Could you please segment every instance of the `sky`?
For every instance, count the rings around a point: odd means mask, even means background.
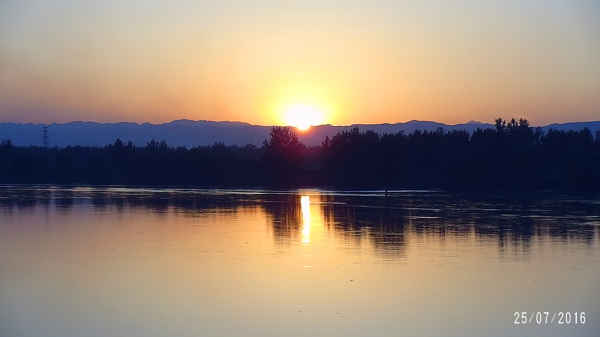
[[[164,123],[179,119],[247,122],[259,125],[283,125],[285,112],[299,106],[309,106],[323,113],[321,123],[338,125],[392,123],[423,119],[452,124],[476,121],[493,123],[495,118],[527,118],[534,126],[560,122],[600,120],[600,2],[596,0],[320,0],[286,1],[222,0],[218,1],[188,0],[89,0],[0,0],[0,122],[37,123],[63,123],[72,121]]]

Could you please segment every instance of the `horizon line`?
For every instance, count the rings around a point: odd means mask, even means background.
[[[267,125],[253,124],[248,122],[227,120],[219,121],[205,120],[201,119],[197,120],[187,119],[176,119],[169,122],[158,123],[144,122],[132,122],[128,121],[112,122],[104,122],[76,120],[68,122],[37,123],[31,122],[24,123],[20,122],[0,122],[0,124],[13,124],[42,126],[61,125],[80,123],[89,123],[105,125],[116,124],[134,124],[139,126],[146,125],[152,125],[157,126],[170,124],[178,122],[192,122],[196,123],[200,122],[215,123],[226,123],[245,124],[250,126],[265,127],[288,127],[295,128],[294,126],[288,125]],[[327,124],[311,125],[311,127],[319,127],[323,126],[338,127],[349,127],[365,125],[391,125],[406,124],[415,122],[422,123],[430,123],[441,124],[449,126],[470,125],[494,125],[493,123],[471,120],[467,122],[452,124],[427,120],[419,120],[413,119],[413,120],[402,122],[362,123],[357,123],[346,125],[335,125],[328,123]],[[545,125],[530,125],[533,127],[544,127],[559,124],[565,124],[588,123],[600,122],[600,120],[589,120],[586,121],[553,122]]]

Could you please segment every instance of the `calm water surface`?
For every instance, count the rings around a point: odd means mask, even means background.
[[[391,191],[387,197],[380,191],[337,191],[313,189],[288,191],[107,188],[76,188],[4,186],[0,188],[0,336],[438,336],[598,336],[600,329],[600,196],[574,196],[552,193],[487,195],[453,194],[436,191]],[[549,312],[548,323],[515,324],[515,312]],[[570,324],[549,323],[554,313],[572,313]],[[585,312],[585,324],[575,324],[574,312]]]

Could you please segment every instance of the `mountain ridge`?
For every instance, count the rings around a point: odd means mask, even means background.
[[[89,121],[76,121],[65,123],[37,124],[4,122],[0,123],[0,140],[10,139],[14,145],[22,146],[35,145],[42,145],[42,127],[48,127],[49,145],[62,147],[79,145],[84,146],[104,146],[113,143],[118,138],[125,142],[130,141],[136,145],[143,146],[152,139],[165,140],[168,145],[191,147],[209,145],[219,142],[229,145],[243,145],[252,144],[260,147],[263,141],[267,139],[272,126],[254,125],[246,122],[226,121],[216,121],[180,119],[160,124],[128,122],[104,123]],[[327,137],[331,138],[339,132],[357,127],[362,131],[372,130],[380,134],[404,132],[408,134],[416,130],[427,131],[434,131],[441,127],[446,131],[465,130],[470,133],[480,128],[494,128],[493,124],[471,121],[460,124],[447,124],[431,121],[412,120],[407,122],[372,124],[356,124],[339,126],[328,124],[311,127],[310,131],[294,130],[303,143],[310,146],[319,145]],[[563,130],[580,130],[587,126],[593,133],[600,130],[600,121],[555,123],[540,127],[545,131],[550,129]]]

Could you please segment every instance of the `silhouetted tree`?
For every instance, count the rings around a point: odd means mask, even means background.
[[[69,146],[64,148],[31,146],[16,146],[9,140],[0,141],[0,183],[130,184],[138,185],[249,186],[281,186],[320,185],[366,188],[414,187],[469,188],[557,188],[598,190],[600,186],[600,133],[593,134],[588,128],[575,131],[549,130],[545,133],[538,128],[532,128],[526,119],[512,119],[508,122],[498,117],[493,128],[476,130],[471,134],[465,131],[446,131],[440,128],[432,132],[417,130],[409,134],[379,134],[371,130],[362,132],[357,128],[342,131],[332,137],[326,137],[320,146],[306,148],[288,127],[274,127],[260,149],[250,144],[242,147],[218,142],[214,144],[189,148],[183,147],[172,148],[164,141],[151,140],[144,146],[136,146],[130,140],[126,143],[120,139],[104,147]]]
[[[272,183],[285,185],[298,183],[298,173],[303,160],[303,151],[307,148],[299,140],[296,134],[288,127],[284,127],[274,126],[271,130],[269,139],[263,142],[264,154],[263,162],[264,164],[264,169],[267,173],[266,178]]]

